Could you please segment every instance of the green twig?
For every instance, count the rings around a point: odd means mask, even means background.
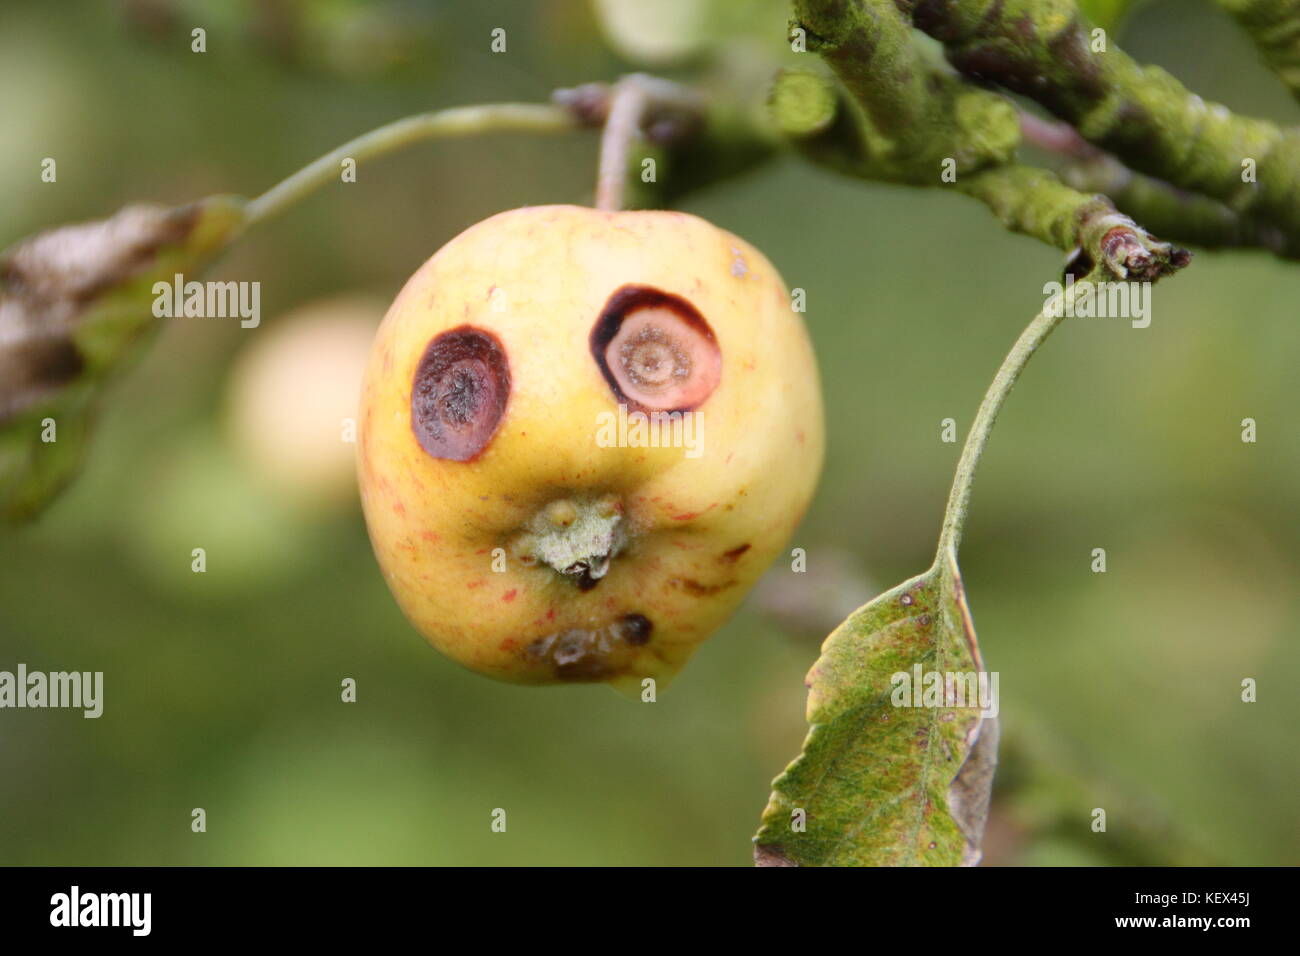
[[[1180,189],[1162,180],[1134,172],[1114,157],[1089,143],[1067,124],[1045,120],[1028,113],[1021,113],[1021,124],[1026,142],[1046,151],[1056,159],[1057,175],[1070,187],[1081,192],[1104,194],[1123,212],[1157,234],[1207,248],[1260,247],[1281,256],[1296,257],[1300,250],[1288,246],[1286,238],[1277,228],[1242,215],[1217,200]]]
[[[1300,100],[1300,0],[1218,0],[1220,6],[1226,10],[1252,38],[1265,61],[1294,96]]]
[[[946,555],[955,559],[965,524],[975,473],[994,424],[1005,401],[1030,358],[1067,314],[1067,308],[1051,309],[1045,306],[1023,331],[1000,366],[981,403],[965,443],[958,463],[945,512],[936,561],[941,563]],[[1068,294],[1073,295],[1075,285]]]
[[[456,137],[495,131],[563,132],[580,128],[583,124],[573,111],[557,105],[501,103],[455,108],[411,116],[375,129],[346,143],[299,170],[248,204],[245,223],[252,225],[269,219],[326,183],[339,180],[341,164],[346,159],[360,161],[390,152],[419,141],[441,137]]]
[[[1068,252],[1080,247],[1092,262],[1104,264],[1116,277],[1154,279],[1182,267],[1189,260],[1185,252],[1160,241],[1118,211],[1105,196],[1087,194],[1068,187],[1049,171],[1010,162],[958,174],[954,183],[945,183],[936,171],[923,184],[956,189],[984,202],[1008,228],[1033,237]],[[807,158],[842,173],[864,179],[920,184],[912,175],[898,180],[889,157],[882,155],[861,112],[828,78],[806,71],[787,71],[778,76],[769,99],[776,125]]]
[[[1218,200],[1240,214],[1265,220],[1283,230],[1294,243],[1300,239],[1300,129],[1283,129],[1265,120],[1235,115],[1225,107],[1203,101],[1165,71],[1137,63],[1108,37],[1097,37],[1073,0],[964,0],[956,4],[895,0],[899,8],[912,17],[914,25],[943,44],[950,63],[969,78],[1033,98],[1078,130],[1081,135],[1133,169]]]
[[[1015,164],[984,170],[958,181],[955,187],[985,203],[1007,227],[1070,251],[1076,248],[1086,251],[1089,262],[1102,264],[1117,278],[1153,281],[1188,264],[1189,254],[1153,237],[1101,195],[1086,195],[1064,184],[1047,170]]]
[[[953,159],[960,171],[967,172],[1010,160],[1019,141],[1015,110],[1005,98],[931,66],[914,42],[912,28],[890,0],[794,0],[795,25],[807,32],[808,50],[819,52],[866,115],[861,129],[870,153],[889,171],[885,179],[929,185],[938,180],[941,161]]]

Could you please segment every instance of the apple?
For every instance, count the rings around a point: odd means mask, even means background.
[[[558,204],[507,211],[473,226],[438,251],[408,280],[378,328],[364,377],[359,416],[359,486],[373,548],[391,591],[409,620],[440,651],[474,670],[502,680],[532,684],[605,681],[630,694],[669,680],[730,614],[791,537],[813,494],[823,458],[824,427],[818,375],[809,337],[774,266],[751,245],[695,216],[669,211],[614,212]]]

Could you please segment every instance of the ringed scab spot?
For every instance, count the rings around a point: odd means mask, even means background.
[[[625,670],[634,655],[633,648],[645,645],[651,638],[653,623],[641,613],[630,613],[620,617],[605,627],[594,629],[569,629],[544,636],[532,642],[524,653],[533,660],[548,663],[553,666],[557,679],[576,682],[605,680]]]
[[[441,333],[430,341],[416,368],[411,390],[411,428],[420,445],[431,457],[462,462],[472,460],[490,443],[504,414],[511,386],[509,367],[505,352],[499,340],[489,332],[467,325]]]
[[[610,297],[592,329],[589,346],[598,367],[617,400],[635,411],[685,412],[697,408],[712,394],[721,379],[722,355],[712,329],[696,308],[683,298],[649,286],[624,285]]]

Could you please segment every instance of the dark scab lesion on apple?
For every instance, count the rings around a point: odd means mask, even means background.
[[[525,651],[527,658],[553,666],[556,678],[564,681],[581,682],[606,680],[625,670],[633,656],[632,648],[643,646],[650,640],[653,629],[652,621],[638,613],[624,615],[605,627],[593,629],[568,629],[544,636],[532,642]]]
[[[411,390],[411,428],[420,445],[431,457],[462,462],[472,460],[490,444],[504,414],[511,387],[509,365],[504,348],[496,337],[487,331],[466,325],[441,333],[429,342],[416,368]]]
[[[652,621],[637,612],[623,616],[614,626],[622,640],[633,646],[642,646],[648,642],[653,630]]]
[[[615,291],[606,302],[589,335],[590,350],[599,370],[617,401],[638,412],[689,412],[699,407],[715,390],[721,377],[721,351],[714,332],[700,311],[685,298],[648,285],[626,284]]]

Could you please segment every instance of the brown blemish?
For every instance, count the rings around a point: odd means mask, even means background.
[[[783,853],[781,847],[756,844],[754,851],[754,862],[756,867],[798,867],[797,863]]]
[[[671,584],[695,596],[701,597],[714,595],[736,584],[735,579],[714,585],[707,585],[693,579],[679,579],[675,578],[670,580]]]
[[[653,624],[643,614],[633,613],[625,616],[613,626],[624,642],[634,646],[641,646],[649,642],[653,629]]]
[[[593,629],[568,629],[541,637],[530,643],[525,652],[527,658],[552,665],[557,679],[576,682],[604,680],[625,670],[632,662],[636,653],[634,649],[644,645],[651,639],[653,623],[640,613],[629,613],[605,626]]]
[[[751,544],[746,543],[723,553],[723,558],[734,563],[751,548]]]
[[[434,458],[458,461],[471,461],[490,443],[504,414],[510,391],[511,379],[505,352],[498,339],[488,332],[467,325],[439,334],[429,342],[415,372],[411,394],[411,428],[420,446]]]
[[[718,502],[713,502],[701,511],[691,512],[683,512],[679,514],[669,516],[671,520],[680,521],[686,521],[693,520],[707,513],[717,507]],[[669,502],[666,510],[671,511],[677,507],[676,503]]]
[[[721,376],[721,353],[712,329],[696,308],[683,298],[649,286],[624,285],[610,297],[592,329],[589,341],[592,356],[616,399],[636,411],[685,412],[699,407],[715,391]]]

